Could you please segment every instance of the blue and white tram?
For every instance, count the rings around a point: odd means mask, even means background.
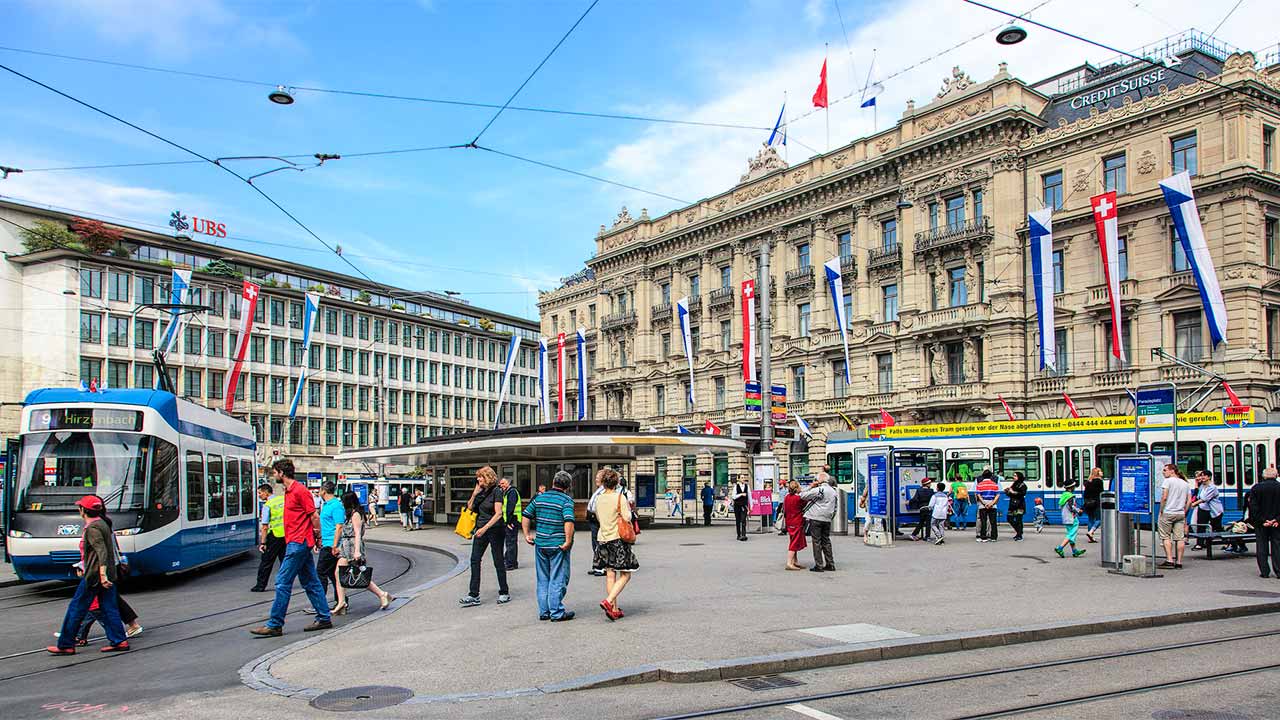
[[[1101,468],[1108,483],[1114,476],[1115,456],[1135,451],[1132,416],[884,427],[880,437],[868,437],[849,432],[832,432],[827,441],[827,458],[840,485],[850,492],[861,494],[866,484],[866,454],[874,452],[889,452],[900,517],[915,523],[914,511],[906,518],[906,502],[924,479],[966,482],[970,494],[983,470],[991,468],[1006,488],[1015,471],[1022,472],[1028,482],[1028,517],[1037,498],[1041,499],[1051,522],[1058,522],[1058,498],[1068,480],[1076,481],[1077,492],[1094,467]],[[1176,461],[1189,477],[1197,470],[1209,469],[1220,487],[1228,523],[1243,515],[1243,497],[1262,476],[1263,470],[1280,458],[1280,426],[1266,423],[1226,424],[1221,411],[1180,414]],[[1170,429],[1154,429],[1141,432],[1141,451],[1168,457],[1173,456],[1173,435]],[[971,501],[967,514],[972,522],[977,510]],[[1003,497],[999,507],[1002,519],[1006,503]]]
[[[8,543],[15,571],[22,580],[73,580],[82,525],[73,502],[91,492],[104,498],[122,552],[128,556],[132,575],[157,575],[190,570],[252,550],[255,542],[256,481],[255,440],[249,424],[159,390],[115,389],[92,392],[70,389],[40,389],[27,395],[21,416],[18,470],[13,491]]]

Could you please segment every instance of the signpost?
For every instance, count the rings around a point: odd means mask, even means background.
[[[1170,427],[1172,434],[1172,442],[1170,464],[1178,465],[1178,438],[1177,387],[1172,381],[1146,386],[1139,386],[1134,397],[1135,456],[1142,456],[1140,438],[1142,429]],[[1152,496],[1147,500],[1150,514],[1151,538],[1151,567],[1146,577],[1159,576],[1155,573],[1157,518],[1154,498],[1155,484],[1154,479],[1158,463],[1153,455],[1145,455],[1149,460],[1149,491]],[[1142,467],[1136,467],[1131,470],[1136,483],[1136,475]]]
[[[746,410],[758,412],[762,410],[762,405],[761,388],[759,382],[745,382],[745,404]]]
[[[775,423],[781,423],[786,421],[787,417],[787,391],[785,386],[771,385],[771,412],[772,418]]]
[[[1118,513],[1134,515],[1149,515],[1151,527],[1151,562],[1145,577],[1157,577],[1155,570],[1157,553],[1156,546],[1156,529],[1157,521],[1155,496],[1157,459],[1152,454],[1138,454],[1116,456],[1117,502]]]

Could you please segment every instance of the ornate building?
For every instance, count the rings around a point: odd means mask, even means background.
[[[848,427],[839,412],[859,423],[877,422],[881,407],[907,424],[1004,418],[1001,396],[1020,417],[1064,417],[1066,391],[1085,415],[1131,412],[1127,387],[1163,379],[1199,385],[1199,373],[1152,353],[1157,348],[1226,376],[1244,400],[1265,411],[1280,401],[1272,393],[1280,376],[1280,151],[1275,147],[1280,118],[1280,66],[1260,63],[1252,53],[1231,53],[1202,35],[1186,35],[1175,50],[1181,72],[1144,63],[1083,65],[1032,85],[1013,77],[1004,66],[982,83],[956,68],[933,99],[919,108],[911,101],[894,127],[789,168],[767,147],[754,159],[739,185],[724,193],[661,216],[632,218],[625,209],[597,237],[597,253],[587,264],[591,277],[542,295],[540,305],[544,335],[586,326],[592,333],[593,412],[663,427],[758,421],[742,403],[740,280],[756,277],[760,243],[772,243],[773,383],[787,386],[790,408],[815,428],[812,440],[783,447],[784,473],[803,474],[822,463],[825,434]],[[1231,320],[1227,343],[1211,349],[1192,275],[1172,233],[1158,180],[1189,169]],[[1035,304],[1028,287],[1026,215],[1044,204],[1055,207],[1056,345],[1064,364],[1052,375],[1038,369]],[[1112,188],[1119,193],[1127,364],[1109,359],[1109,308],[1088,198]],[[852,385],[845,386],[843,350],[820,266],[836,256],[844,270]],[[660,476],[713,475],[718,481],[746,467],[744,458],[669,458],[657,460]],[[672,310],[674,299],[690,297],[695,352],[693,405],[687,401],[688,371]]]

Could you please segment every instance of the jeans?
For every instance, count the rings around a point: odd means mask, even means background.
[[[1099,529],[1101,524],[1101,514],[1100,505],[1095,506],[1091,505],[1084,508],[1087,517],[1086,532],[1092,533]]]
[[[747,507],[735,503],[733,509],[735,520],[735,524],[736,536],[741,539],[747,537]]]
[[[911,535],[914,538],[918,536],[925,540],[930,540],[930,533],[931,511],[926,508],[919,511],[917,524]]]
[[[1265,576],[1272,574],[1273,569],[1276,576],[1280,576],[1280,528],[1260,526],[1256,526],[1256,558],[1260,574]],[[1267,565],[1270,560],[1270,567]]]
[[[408,530],[412,529],[412,518],[409,512],[401,512],[400,515],[402,526],[404,530]]]
[[[120,593],[118,584],[112,589],[116,591],[117,606],[122,624],[126,626],[134,624],[138,620],[138,615],[128,604]],[[76,640],[87,640],[90,630],[95,622],[103,625],[103,612],[99,610],[89,610],[81,624]]]
[[[515,524],[507,527],[505,531],[505,540],[504,555],[505,569],[509,570],[516,569],[519,563],[518,556],[518,552],[519,546],[518,542],[521,537],[521,533],[517,531],[519,524]]]
[[[322,623],[329,622],[331,618],[329,607],[312,558],[311,548],[304,543],[290,542],[286,544],[284,559],[276,576],[275,595],[271,610],[270,618],[265,625],[271,628],[282,628],[289,605],[294,579],[298,578],[316,614],[316,621]]]
[[[956,500],[953,502],[955,513],[955,520],[952,525],[957,529],[963,529],[967,528],[967,514],[968,500]]]
[[[1024,514],[1020,511],[1014,511],[1007,514],[1007,519],[1015,533],[1015,539],[1019,539],[1023,537],[1024,527]]]
[[[284,538],[268,533],[265,545],[265,549],[261,555],[258,569],[256,582],[254,588],[266,588],[269,581],[274,564],[278,561],[283,562],[285,543]]]
[[[703,504],[703,511],[704,525],[709,527],[712,523],[711,522],[713,508],[713,504]]]
[[[109,588],[104,588],[99,585],[89,585],[86,578],[82,578],[67,608],[57,643],[60,649],[73,649],[82,623],[94,598],[98,599],[102,622],[109,644],[116,645],[125,642],[126,638],[117,603],[117,590],[115,585]]]
[[[931,518],[931,527],[932,531],[936,536],[936,540],[940,542],[944,540],[947,520],[946,518]]]
[[[479,597],[481,581],[480,575],[482,559],[487,548],[490,552],[492,561],[495,567],[499,588],[499,594],[504,595],[509,594],[504,556],[505,536],[505,527],[500,524],[495,524],[481,536],[473,539],[470,563],[470,576],[469,595],[473,597]]]
[[[537,596],[539,615],[557,619],[564,615],[563,599],[567,591],[570,573],[570,557],[568,552],[556,547],[537,547],[535,551],[537,582]]]
[[[998,539],[997,508],[982,508],[980,507],[978,511],[979,533],[979,538],[986,538],[994,541]]]
[[[813,551],[815,566],[826,569],[834,569],[834,564],[830,534],[831,523],[817,520],[809,520],[811,538],[813,542]]]

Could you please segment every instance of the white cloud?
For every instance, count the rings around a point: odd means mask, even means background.
[[[144,220],[158,224],[164,222],[173,209],[181,207],[196,207],[201,204],[193,197],[150,187],[120,184],[76,172],[14,174],[0,186],[0,193],[13,199],[88,214],[105,219],[115,219],[122,222]]]

